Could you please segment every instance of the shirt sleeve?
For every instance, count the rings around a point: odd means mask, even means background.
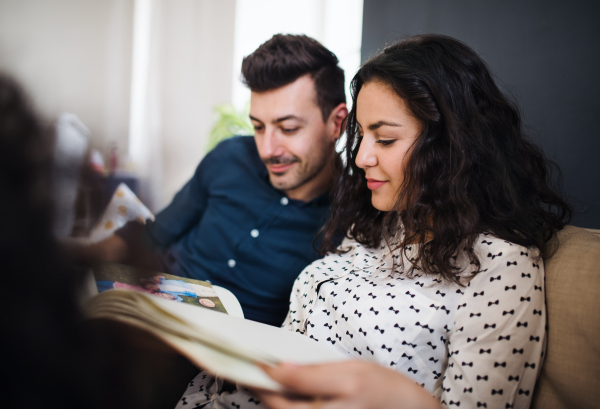
[[[202,159],[193,176],[175,196],[170,204],[157,215],[154,222],[149,221],[146,225],[145,237],[153,247],[164,248],[175,242],[197,224],[201,218],[207,206],[209,195],[209,181],[211,177],[216,177],[215,172],[218,172],[218,164],[223,162],[223,156],[226,146],[222,143]]]
[[[287,316],[282,325],[282,328],[288,329],[288,330],[304,334],[305,330],[303,326],[304,319],[306,318],[305,305],[314,285],[314,274],[310,275],[314,263],[305,268],[295,280],[290,297],[289,308]],[[313,285],[309,287],[310,283]]]
[[[545,319],[544,276],[543,263],[537,258],[538,250],[529,249],[497,239],[488,239],[480,235],[479,256],[482,271],[473,278],[465,288],[455,314],[454,324],[448,338],[448,363],[443,382],[442,403],[447,407],[488,408],[529,408],[545,346]]]

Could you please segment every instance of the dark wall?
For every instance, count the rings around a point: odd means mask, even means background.
[[[547,156],[558,163],[563,172],[564,190],[572,198],[578,213],[571,224],[583,227],[600,229],[600,130],[598,124],[600,117],[600,1],[584,1],[478,0],[470,1],[446,0],[364,0],[362,50],[362,61],[366,60],[386,44],[407,35],[433,33],[449,35],[466,43],[482,56],[496,76],[501,87],[513,96],[522,109],[529,133],[544,149]]]

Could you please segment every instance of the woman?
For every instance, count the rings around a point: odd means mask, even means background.
[[[547,240],[570,220],[571,208],[552,187],[550,166],[539,149],[524,138],[519,113],[497,88],[484,62],[467,46],[447,36],[425,35],[410,38],[389,47],[362,66],[352,81],[353,108],[347,119],[346,163],[335,189],[331,216],[323,231],[323,249],[328,256],[308,266],[297,279],[291,296],[290,311],[284,325],[363,361],[304,367],[285,366],[264,369],[294,393],[316,398],[311,401],[299,401],[286,395],[256,391],[264,405],[275,408],[330,407],[391,408],[452,406],[498,408],[528,408],[544,352],[545,336],[544,269],[542,258],[552,255]],[[214,384],[204,383],[219,401],[251,408],[257,399],[244,397],[240,391],[219,394]],[[332,244],[340,230],[348,233],[339,249]]]

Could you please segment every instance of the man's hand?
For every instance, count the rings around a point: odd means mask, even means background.
[[[122,261],[127,257],[128,247],[124,239],[117,235],[114,234],[109,237],[101,241],[90,246],[91,254],[94,258],[111,262],[118,262]]]
[[[274,409],[388,409],[431,408],[440,409],[441,405],[438,401],[414,381],[399,373],[379,365],[362,361],[346,361],[346,362],[317,365],[296,366],[291,364],[283,364],[276,367],[262,366],[263,370],[271,377],[284,386],[289,393],[279,393],[261,390],[253,390],[265,405]]]
[[[85,264],[89,264],[99,260],[114,262],[121,262],[126,259],[128,252],[128,244],[119,236],[113,234],[108,238],[96,243],[88,243],[71,240],[63,240],[61,243],[67,253],[76,263]]]

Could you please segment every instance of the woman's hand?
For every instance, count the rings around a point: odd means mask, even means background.
[[[317,365],[298,366],[290,364],[283,364],[276,367],[262,366],[263,370],[272,378],[284,386],[289,393],[279,393],[261,390],[253,391],[267,407],[275,409],[364,409],[371,408],[376,409],[441,408],[440,403],[420,386],[404,375],[376,364],[360,361],[346,361],[346,362]]]

